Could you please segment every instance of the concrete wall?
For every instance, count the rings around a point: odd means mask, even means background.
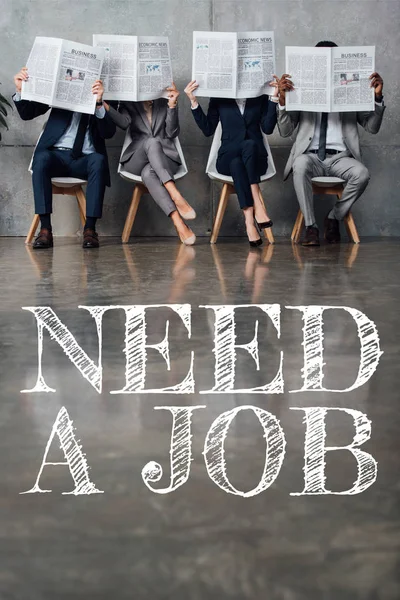
[[[60,37],[90,44],[92,33],[169,35],[176,83],[182,92],[191,75],[192,33],[193,29],[224,31],[271,29],[275,31],[278,74],[284,71],[284,45],[313,45],[321,39],[332,39],[339,45],[369,44],[377,46],[377,69],[385,79],[385,101],[388,106],[380,133],[376,136],[361,133],[364,156],[372,177],[369,187],[354,211],[361,235],[400,236],[400,204],[398,200],[400,144],[399,76],[400,68],[400,3],[395,0],[83,0],[0,0],[0,70],[1,92],[10,98],[13,92],[12,77],[26,62],[35,35]],[[21,122],[15,110],[9,119],[10,130],[3,133],[3,143],[0,149],[0,235],[22,236],[26,234],[33,212],[33,203],[30,177],[27,167],[44,119]],[[210,231],[220,189],[219,184],[211,184],[204,172],[210,143],[195,126],[187,99],[183,94],[180,100],[181,138],[190,173],[179,185],[199,215],[193,226],[197,234],[206,236]],[[283,183],[282,174],[292,141],[279,138],[277,131],[270,139],[278,175],[264,186],[265,199],[274,222],[276,235],[289,235],[298,208],[291,180]],[[122,138],[118,134],[108,145],[112,174],[112,188],[107,190],[104,214],[100,229],[103,235],[121,235],[133,187],[119,178],[116,173]],[[171,225],[147,195],[141,204],[133,235],[175,235]],[[77,231],[79,223],[73,199],[58,196],[55,201],[54,226],[58,234],[70,235]],[[225,235],[244,234],[243,223],[236,200],[232,197],[221,233]],[[318,213],[321,218],[331,201],[326,196],[318,199]]]

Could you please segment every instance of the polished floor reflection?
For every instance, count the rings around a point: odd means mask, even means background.
[[[118,240],[104,239],[100,251],[83,251],[75,239],[57,239],[53,251],[35,252],[20,239],[0,239],[2,295],[0,317],[1,396],[0,413],[1,532],[0,599],[9,600],[161,600],[398,600],[400,592],[399,382],[398,378],[400,251],[398,240],[363,240],[363,244],[305,248],[282,242],[251,252],[244,241],[222,240],[214,247],[203,241],[189,249],[171,240],[139,240],[123,247]],[[192,306],[192,335],[189,339],[182,321],[167,308],[150,308],[147,326],[148,344],[160,343],[169,319],[171,370],[157,351],[148,350],[146,388],[174,386],[189,372],[190,352],[194,351],[195,394],[109,394],[123,387],[125,374],[124,334],[125,320],[123,310],[109,311],[103,321],[103,390],[100,395],[82,377],[56,343],[44,334],[43,377],[56,393],[20,393],[34,386],[37,378],[37,331],[33,314],[21,307],[50,306],[91,358],[97,360],[97,334],[93,319],[81,306],[106,305],[157,305],[187,303]],[[383,354],[376,373],[365,385],[349,393],[290,393],[302,387],[303,341],[301,313],[284,307],[309,305],[350,306],[364,312],[377,325]],[[225,493],[208,477],[202,452],[209,427],[221,413],[243,405],[253,405],[269,411],[279,419],[287,441],[286,455],[279,476],[269,489],[249,499]],[[291,496],[303,490],[304,436],[303,412],[289,409],[314,406],[350,408],[366,413],[372,422],[372,438],[362,447],[379,462],[377,482],[361,495]],[[246,305],[274,303],[281,306],[281,339],[267,316],[254,307],[237,309],[237,344],[249,343],[258,319],[260,371],[247,351],[237,350],[236,388],[258,387],[274,379],[282,350],[285,393],[277,395],[247,394],[199,394],[214,387],[214,314],[206,305]],[[67,408],[90,467],[90,478],[104,494],[75,497],[61,494],[74,486],[66,466],[46,466],[41,479],[41,489],[52,489],[53,493],[19,495],[34,485],[55,417],[62,406]],[[144,464],[154,460],[164,467],[163,479],[153,487],[168,487],[171,413],[153,407],[206,405],[193,415],[193,459],[189,481],[171,494],[156,494],[147,489],[140,476]],[[238,490],[249,491],[258,484],[264,465],[265,443],[258,419],[250,411],[240,414],[231,425],[224,450],[229,479]],[[342,311],[329,311],[324,319],[324,384],[327,389],[346,389],[357,378],[360,350],[354,321]],[[331,452],[326,465],[327,489],[338,492],[350,489],[357,476],[356,461],[347,450]],[[344,414],[332,414],[327,421],[327,446],[344,446],[350,443],[355,430]],[[61,461],[56,442],[51,448],[48,461]]]

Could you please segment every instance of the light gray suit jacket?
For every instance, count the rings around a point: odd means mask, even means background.
[[[277,124],[281,137],[290,137],[298,126],[296,137],[284,172],[284,179],[287,179],[292,170],[294,160],[306,151],[314,135],[317,116],[318,113],[310,112],[300,112],[283,110],[277,107],[278,115]],[[374,134],[378,133],[381,125],[385,107],[380,105],[375,104],[375,110],[370,112],[350,112],[340,113],[344,143],[354,158],[359,161],[362,161],[358,129],[358,124],[362,126],[367,132]]]
[[[132,141],[126,149],[121,159],[121,163],[127,162],[148,137],[153,137],[160,140],[165,154],[174,161],[181,165],[180,158],[173,139],[178,136],[180,129],[179,125],[178,108],[169,108],[167,99],[161,98],[153,101],[152,126],[149,123],[142,102],[121,102],[118,112],[114,107],[110,106],[108,114],[117,126],[125,130],[129,127],[132,139]]]

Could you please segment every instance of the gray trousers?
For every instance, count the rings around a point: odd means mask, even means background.
[[[171,159],[165,154],[160,141],[155,138],[149,137],[143,144],[124,165],[124,170],[136,175],[140,175],[144,184],[155,201],[167,216],[176,210],[176,206],[163,184],[174,179],[174,176],[179,168],[179,164]]]
[[[346,183],[342,197],[335,204],[329,214],[330,218],[341,220],[347,215],[353,205],[367,187],[370,177],[368,170],[362,163],[351,157],[348,150],[335,155],[328,155],[324,161],[320,160],[316,154],[306,153],[297,157],[293,164],[293,182],[300,208],[304,216],[306,226],[315,225],[314,204],[311,178],[321,176],[329,176],[342,178]]]

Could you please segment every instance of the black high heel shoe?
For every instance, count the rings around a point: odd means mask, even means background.
[[[262,222],[260,223],[256,221],[257,225],[260,229],[264,229],[269,228],[273,226],[273,222],[272,220],[268,220],[270,221]]]
[[[262,241],[261,236],[258,240],[252,241],[249,240],[249,244],[251,248],[256,248],[262,245],[263,243],[263,239]]]

